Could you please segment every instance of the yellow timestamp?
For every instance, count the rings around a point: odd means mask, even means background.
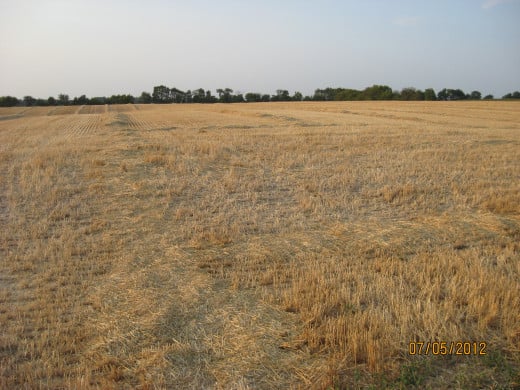
[[[469,356],[467,355],[481,356],[486,355],[487,342],[481,341],[477,342],[471,341],[410,341],[409,346],[409,355],[435,355],[439,356],[454,355]]]

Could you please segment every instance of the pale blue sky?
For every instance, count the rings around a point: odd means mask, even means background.
[[[90,97],[124,93],[139,94],[161,84],[185,90],[199,88],[212,89],[229,87],[242,92],[274,93],[277,88],[311,94],[316,88],[341,87],[361,89],[374,84],[386,84],[395,89],[412,86],[422,89],[460,88],[467,92],[477,89],[484,94],[492,93],[497,97],[520,88],[520,0],[389,0],[341,1],[273,0],[255,1],[221,0],[164,1],[110,0],[0,0],[0,95],[47,97],[67,92],[71,97],[85,94]]]

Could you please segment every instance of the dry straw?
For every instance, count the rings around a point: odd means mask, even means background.
[[[29,108],[0,110],[0,387],[7,388],[344,388],[425,386],[435,388],[515,387],[519,385],[520,311],[520,111],[515,102],[333,102],[307,103]],[[408,355],[409,341],[486,341],[487,356],[418,357]]]

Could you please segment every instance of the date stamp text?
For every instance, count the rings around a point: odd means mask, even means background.
[[[487,342],[481,341],[478,342],[472,341],[410,341],[409,346],[409,355],[429,355],[440,356],[453,355],[470,356],[468,355],[481,356],[486,355]]]

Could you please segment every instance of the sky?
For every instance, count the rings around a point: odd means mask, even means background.
[[[274,94],[278,88],[310,95],[318,88],[337,87],[361,89],[376,84],[390,85],[395,91],[410,86],[422,89],[460,88],[467,93],[475,90],[498,97],[520,89],[520,0],[210,0],[16,0],[0,0],[0,95],[46,97],[66,93],[72,97],[84,94],[89,97],[122,94],[140,95],[142,91],[152,92],[154,85],[165,85],[183,90],[229,88],[237,92],[256,92]]]

